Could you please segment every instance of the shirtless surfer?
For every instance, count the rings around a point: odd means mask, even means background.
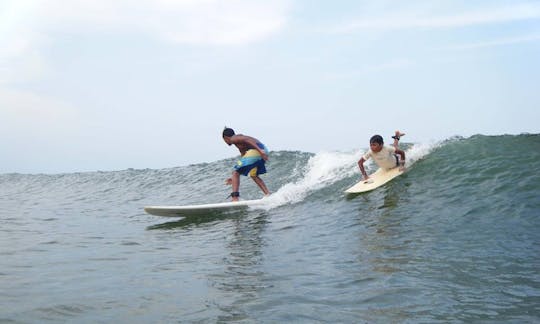
[[[223,139],[229,146],[234,145],[238,148],[241,156],[234,167],[234,171],[232,173],[232,177],[226,180],[226,184],[232,185],[232,194],[231,192],[232,201],[238,201],[240,195],[239,191],[240,179],[240,174],[245,176],[249,175],[262,191],[265,195],[269,195],[270,193],[264,182],[258,175],[266,173],[265,161],[268,161],[268,149],[258,139],[245,135],[239,134],[235,134],[234,130],[226,127],[223,131]]]

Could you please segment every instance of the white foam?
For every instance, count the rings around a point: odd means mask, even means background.
[[[309,159],[303,170],[292,170],[304,175],[300,180],[283,185],[278,191],[265,198],[265,203],[260,205],[256,208],[271,209],[287,204],[300,202],[308,195],[312,192],[331,185],[345,178],[357,175],[360,180],[360,173],[357,163],[360,158],[366,151],[364,150],[359,150],[352,152],[319,152]],[[424,144],[415,144],[406,151],[406,156],[408,161],[407,166],[410,167],[417,161],[429,154],[433,149],[441,145],[439,142]],[[366,166],[369,172],[377,168],[372,162]]]
[[[310,193],[314,191],[330,185],[340,180],[350,176],[357,172],[354,167],[360,156],[361,151],[347,153],[339,152],[320,152],[309,159],[307,164],[304,168],[303,177],[298,181],[292,183],[288,183],[281,187],[277,192],[266,198],[265,208],[271,209],[289,203],[295,203],[301,201]]]
[[[406,151],[407,166],[409,167],[419,160],[423,158],[433,151],[436,148],[440,147],[443,144],[440,142],[431,142],[429,143],[423,143],[415,144]]]

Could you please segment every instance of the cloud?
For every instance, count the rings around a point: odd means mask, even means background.
[[[397,58],[365,65],[359,68],[350,68],[345,71],[341,72],[336,72],[330,73],[326,75],[326,79],[332,81],[344,80],[351,79],[355,79],[368,73],[390,72],[402,70],[415,66],[418,63],[408,58]]]
[[[59,132],[76,128],[78,117],[78,112],[68,104],[50,97],[39,95],[26,91],[7,89],[0,88],[0,119],[3,123],[2,132],[22,134],[33,133],[37,131],[52,132]]]
[[[4,53],[0,52],[0,86],[6,84],[23,83],[30,80],[38,80],[46,74],[49,69],[42,55],[36,50],[29,47],[27,51],[21,50],[19,55],[15,55],[5,52]]]
[[[362,19],[343,24],[333,30],[337,33],[348,33],[366,30],[394,30],[422,28],[422,29],[455,28],[473,26],[478,25],[504,23],[508,22],[535,19],[540,19],[540,4],[536,3],[527,3],[510,6],[465,12],[459,14],[443,16],[429,16],[394,14],[390,14],[383,17]]]
[[[45,49],[56,45],[56,36],[63,34],[81,35],[91,33],[100,33],[122,37],[127,35],[157,39],[168,43],[204,46],[224,46],[241,45],[260,41],[281,31],[285,26],[290,5],[288,0],[265,1],[261,0],[230,0],[226,1],[212,0],[74,0],[67,1],[60,0],[9,0],[0,4],[0,39],[2,43],[0,50],[0,85],[37,80],[43,77],[49,70],[43,55]]]
[[[444,49],[455,50],[462,50],[482,48],[511,45],[515,44],[533,42],[540,41],[540,34],[532,34],[534,35],[529,35],[513,37],[509,38],[503,38],[489,41],[485,41],[473,43],[456,45],[444,48]]]
[[[405,58],[397,58],[399,59],[395,59],[382,63],[373,65],[366,67],[366,70],[371,71],[376,71],[391,70],[407,68],[415,64],[412,60]]]
[[[22,1],[6,1],[0,5],[0,39],[2,46],[0,46],[0,85],[8,83],[15,83],[38,79],[46,71],[44,61],[39,51],[43,42],[46,38],[39,35],[38,29],[33,23],[35,16],[35,5],[34,1],[20,0]]]
[[[93,32],[140,33],[173,43],[205,45],[235,45],[259,41],[281,30],[285,25],[289,6],[286,0],[271,1],[253,0],[231,0],[227,1],[211,0],[141,0],[137,1],[117,0],[113,1],[103,0],[80,0],[74,1],[50,0],[43,3],[41,9],[43,22],[54,30],[60,30],[64,32]]]

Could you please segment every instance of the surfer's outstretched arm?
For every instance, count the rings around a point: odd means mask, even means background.
[[[368,180],[369,178],[365,170],[364,165],[363,165],[365,161],[363,157],[358,161],[358,165],[362,174],[364,178],[364,180]]]

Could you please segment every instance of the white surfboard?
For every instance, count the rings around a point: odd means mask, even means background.
[[[393,179],[398,176],[405,172],[398,167],[391,169],[385,169],[379,168],[377,171],[370,175],[368,180],[363,180],[359,182],[345,191],[345,193],[352,194],[356,194],[365,192],[373,190],[385,184]]]
[[[148,206],[144,207],[145,212],[156,216],[177,217],[182,216],[186,217],[191,216],[199,216],[206,215],[218,212],[223,212],[246,209],[251,206],[261,205],[264,199],[258,199],[256,200],[246,200],[235,202],[228,202],[208,204],[178,206]]]

